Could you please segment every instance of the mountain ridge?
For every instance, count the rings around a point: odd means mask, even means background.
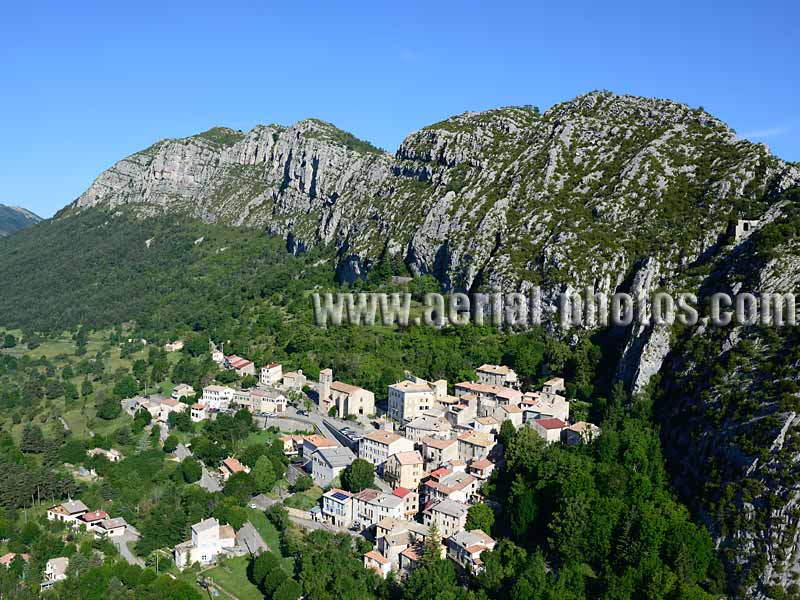
[[[0,236],[6,236],[43,220],[42,218],[27,209],[17,206],[0,204]]]

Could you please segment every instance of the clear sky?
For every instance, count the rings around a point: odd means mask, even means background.
[[[0,26],[0,203],[22,205],[46,217],[78,196],[105,167],[161,138],[191,135],[218,124],[246,130],[260,123],[290,123],[306,117],[319,117],[393,152],[408,132],[460,112],[516,104],[551,105],[595,89],[674,99],[704,108],[729,123],[742,135],[768,144],[775,154],[789,160],[800,161],[800,106],[798,95],[800,44],[800,4],[796,2],[545,2],[358,2],[164,2],[6,2]]]

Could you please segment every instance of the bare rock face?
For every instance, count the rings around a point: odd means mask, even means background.
[[[339,251],[341,278],[362,277],[379,258],[399,254],[413,273],[435,275],[449,287],[465,290],[494,287],[509,291],[542,284],[551,303],[566,284],[581,289],[588,284],[611,292],[628,274],[633,264],[649,255],[672,263],[692,261],[725,230],[733,201],[742,197],[759,201],[787,165],[770,156],[765,147],[738,140],[724,124],[703,112],[673,102],[595,92],[553,107],[543,114],[528,106],[462,114],[409,135],[393,157],[326,123],[311,119],[289,126],[259,126],[246,133],[219,128],[182,140],[165,140],[112,166],[74,203],[73,210],[98,205],[138,204],[145,211],[178,210],[207,220],[259,227],[285,238],[293,252],[330,243]]]

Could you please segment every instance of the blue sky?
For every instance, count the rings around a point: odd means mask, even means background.
[[[594,89],[671,98],[704,108],[729,123],[737,132],[768,144],[775,154],[789,160],[800,161],[800,107],[798,102],[800,5],[789,2],[646,3],[554,2],[379,2],[205,2],[65,3],[13,3],[5,5],[0,34],[0,203],[20,204],[46,217],[77,197],[105,167],[161,138],[191,135],[219,124],[245,130],[259,123],[288,123],[317,116],[391,151],[412,130],[461,112],[515,104],[534,104],[543,108]]]

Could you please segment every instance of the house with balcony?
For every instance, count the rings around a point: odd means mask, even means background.
[[[191,539],[176,546],[173,553],[176,566],[181,570],[196,563],[202,566],[208,565],[216,561],[219,556],[235,546],[235,532],[230,525],[222,525],[214,518],[208,518],[192,526],[191,531]]]

